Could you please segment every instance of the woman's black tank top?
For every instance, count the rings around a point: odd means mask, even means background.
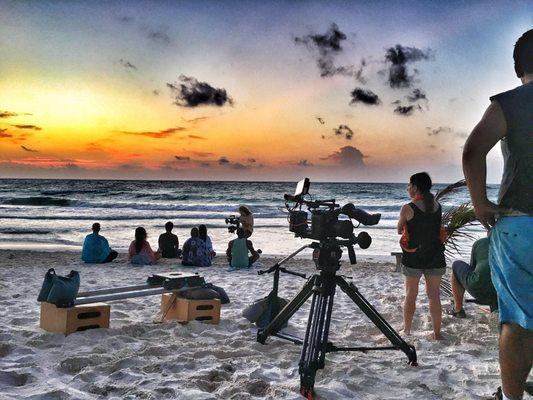
[[[429,269],[442,268],[446,266],[444,254],[444,246],[440,241],[440,231],[442,219],[442,210],[439,203],[438,210],[432,213],[424,212],[417,207],[414,203],[408,203],[414,213],[414,217],[406,223],[409,236],[409,248],[417,250],[414,252],[409,252],[403,251],[402,264],[408,267],[418,269]]]

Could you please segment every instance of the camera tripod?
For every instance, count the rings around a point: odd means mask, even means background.
[[[276,336],[302,346],[301,355],[299,363],[300,385],[300,393],[308,399],[313,399],[315,378],[317,370],[324,368],[326,353],[344,351],[402,350],[407,356],[409,361],[409,365],[417,366],[417,358],[415,348],[404,341],[400,336],[364,297],[353,283],[348,283],[343,276],[337,275],[340,263],[342,252],[340,245],[353,246],[353,241],[334,240],[326,243],[314,242],[304,246],[266,270],[257,272],[261,274],[274,272],[274,282],[271,294],[272,298],[277,298],[279,273],[283,272],[305,277],[305,275],[286,270],[281,265],[306,248],[312,248],[319,252],[315,260],[319,273],[310,277],[300,291],[281,311],[273,309],[271,315],[271,321],[266,327],[258,331],[257,338],[258,343],[264,344],[269,336]],[[328,341],[335,292],[338,285],[348,296],[387,338],[391,342],[392,346],[372,347],[338,347]],[[305,335],[303,339],[279,331],[294,314],[312,295],[311,305]]]

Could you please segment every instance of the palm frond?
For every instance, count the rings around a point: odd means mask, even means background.
[[[461,253],[458,243],[467,240],[472,240],[476,238],[475,234],[469,232],[464,230],[465,227],[471,225],[476,222],[477,219],[475,215],[474,210],[470,203],[464,203],[456,207],[452,207],[442,214],[442,223],[447,233],[448,237],[445,242],[446,250],[446,254],[450,256],[454,253],[461,254]]]
[[[461,188],[466,187],[466,182],[464,179],[449,185],[440,191],[434,196],[437,201],[441,199],[445,196]]]

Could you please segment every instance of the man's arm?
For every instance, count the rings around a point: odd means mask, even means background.
[[[472,131],[465,144],[463,152],[463,169],[466,180],[471,196],[476,216],[481,223],[488,229],[495,224],[495,214],[502,210],[487,199],[486,188],[486,156],[496,143],[506,135],[507,128],[505,119],[499,103],[493,101],[487,109],[481,120]]]
[[[228,243],[228,247],[226,253],[226,255],[229,262],[231,259],[231,253],[233,242],[233,240],[232,240]]]
[[[247,240],[247,247],[250,252],[252,256],[251,261],[252,263],[256,261],[260,256],[260,254],[255,250],[251,241],[249,240]]]

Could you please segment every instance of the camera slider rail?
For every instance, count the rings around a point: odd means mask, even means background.
[[[102,302],[157,295],[168,293],[178,293],[196,287],[202,287],[205,283],[204,278],[197,273],[170,272],[166,273],[154,274],[147,279],[147,284],[95,290],[94,291],[80,292],[74,301],[74,305],[91,304],[91,303]]]

